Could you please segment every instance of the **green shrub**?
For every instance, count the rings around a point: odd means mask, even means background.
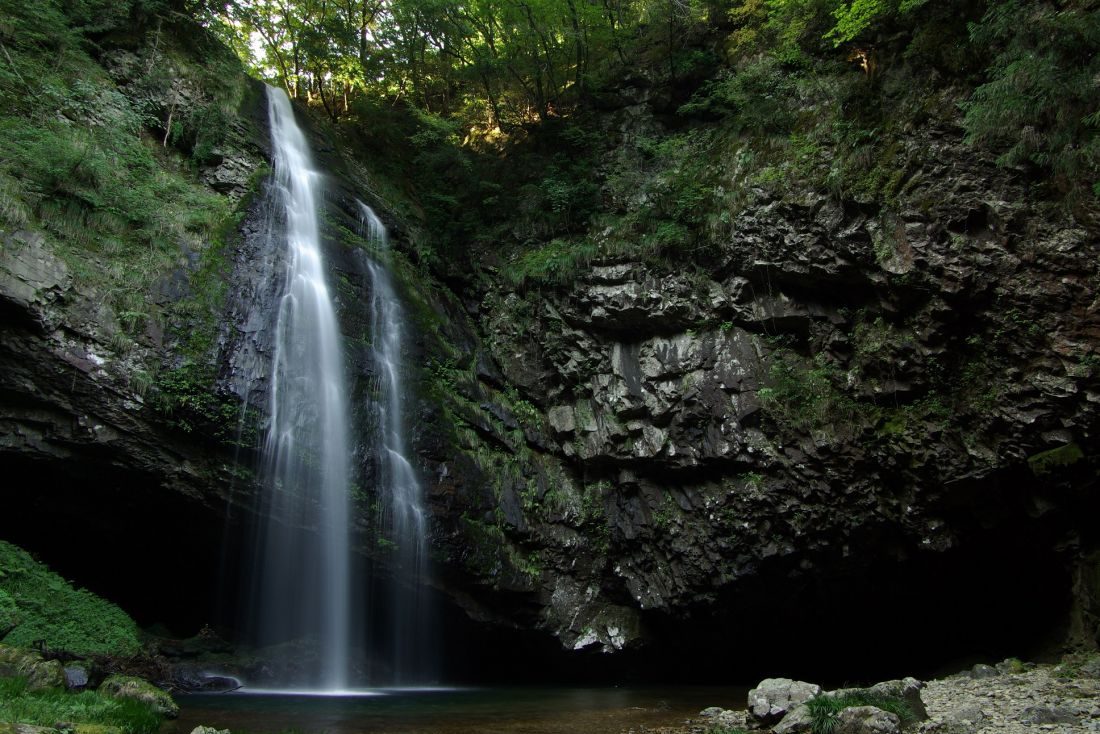
[[[59,723],[80,724],[95,724],[117,727],[127,734],[152,734],[160,728],[161,717],[144,704],[131,700],[110,698],[95,691],[72,693],[60,690],[28,691],[26,681],[20,678],[0,678],[0,721],[5,722],[51,727],[56,727]]]
[[[1030,162],[1054,172],[1063,189],[1088,189],[1100,181],[1100,99],[1095,86],[1100,72],[1100,13],[1091,2],[1036,2],[1029,0],[1000,0],[991,5],[980,23],[971,26],[971,40],[980,48],[991,48],[995,54],[987,72],[989,80],[977,88],[966,105],[965,125],[970,142],[988,147],[1000,153],[999,161],[1006,166]]]
[[[587,241],[572,241],[556,239],[541,247],[525,252],[503,270],[503,274],[512,284],[537,283],[560,284],[568,281],[596,255],[596,249]]]
[[[734,71],[705,84],[679,111],[686,115],[708,112],[726,114],[736,129],[758,134],[785,135],[794,124],[796,77],[782,67],[781,62],[770,56],[762,56],[749,61]]]
[[[26,552],[8,542],[0,541],[0,592],[9,598],[9,619],[17,623],[2,639],[5,644],[27,647],[43,639],[49,648],[67,651],[77,655],[133,655],[140,650],[137,625],[118,607],[86,590],[75,588],[59,576],[31,558]],[[0,596],[0,615],[4,614],[4,601]],[[0,631],[4,624],[0,618]]]
[[[21,618],[19,611],[14,599],[4,590],[0,588],[0,639],[17,626]]]
[[[796,430],[834,434],[844,428],[856,431],[875,422],[879,412],[875,406],[858,401],[839,387],[844,379],[838,367],[823,354],[819,354],[808,363],[790,349],[781,348],[772,353],[767,386],[760,389],[758,395],[764,407],[776,422]]]

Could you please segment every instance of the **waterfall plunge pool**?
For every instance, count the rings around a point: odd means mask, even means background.
[[[743,708],[748,688],[726,687],[653,687],[575,688],[547,687],[487,688],[385,688],[350,691],[348,695],[318,695],[289,692],[274,694],[260,691],[176,696],[181,709],[180,717],[162,730],[163,734],[189,734],[194,727],[201,725],[253,734],[273,734],[290,731],[306,734],[615,734],[629,730],[680,725],[706,707]]]

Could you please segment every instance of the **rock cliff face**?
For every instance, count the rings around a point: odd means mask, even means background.
[[[195,234],[198,228],[185,224],[159,232],[129,262],[119,253],[125,245],[64,225],[62,211],[51,220],[46,209],[32,217],[2,217],[0,225],[0,468],[6,476],[0,534],[58,563],[58,568],[140,613],[146,623],[157,619],[187,627],[211,618],[227,498],[242,479],[233,433],[234,399],[214,393],[201,360],[220,310],[225,251],[239,240]],[[193,28],[166,28],[119,49],[105,43],[83,89],[89,100],[79,108],[60,110],[57,146],[63,147],[65,130],[92,130],[117,123],[121,114],[138,114],[148,125],[122,140],[148,156],[141,179],[162,182],[171,194],[196,191],[243,217],[264,159],[255,87],[242,82],[238,108],[220,131],[220,142],[192,169],[187,157],[189,141],[176,141],[154,123],[198,116],[212,97],[195,50],[179,39],[204,39]],[[113,152],[120,170],[131,151]],[[98,155],[94,142],[85,141],[85,156]],[[149,203],[152,210],[175,202]]]
[[[998,168],[948,127],[915,132],[897,149],[898,193],[890,206],[806,187],[779,194],[728,174],[743,200],[708,236],[706,266],[681,269],[621,255],[593,258],[568,285],[515,287],[487,266],[474,286],[442,283],[402,254],[423,234],[383,210],[395,238],[394,268],[414,321],[417,412],[411,427],[432,512],[438,590],[478,622],[550,635],[568,651],[650,651],[661,665],[732,667],[727,653],[738,652],[743,666],[843,655],[889,667],[965,653],[1018,654],[1048,631],[1095,646],[1098,628],[1096,447],[1100,416],[1100,249],[1097,231],[1030,190],[1022,173]],[[267,152],[258,95],[240,113],[244,121],[199,169],[199,180],[240,206],[227,251],[211,260],[212,243],[180,248],[177,268],[160,278],[148,306],[165,317],[127,338],[103,293],[75,277],[43,232],[13,227],[0,229],[0,468],[9,475],[0,533],[37,551],[65,556],[61,569],[145,615],[198,626],[213,610],[224,528],[249,503],[253,438],[233,432],[262,426],[269,304],[276,294],[257,266],[266,214],[256,193]],[[370,367],[363,254],[357,247],[354,198],[373,188],[368,177],[316,133],[320,161],[335,174],[326,210],[330,251],[362,440],[357,449],[362,554],[384,568],[388,559],[371,542]],[[197,102],[202,90],[182,80],[155,95],[135,81],[148,48],[105,56],[118,91],[162,118]],[[203,278],[224,285],[202,375],[181,335],[200,328],[204,311],[184,307],[203,294]],[[660,128],[645,100],[605,114],[610,135]],[[132,573],[102,571],[104,556],[122,558],[154,585],[138,599]],[[837,653],[837,639],[858,639],[856,652]]]
[[[449,414],[461,456],[433,457],[438,516],[454,535],[447,560],[467,572],[498,615],[546,630],[568,648],[616,651],[649,640],[658,651],[735,649],[747,659],[836,653],[819,634],[890,635],[891,649],[850,654],[879,662],[900,654],[923,659],[1037,643],[1019,624],[1047,630],[1070,623],[1074,643],[1096,645],[1095,593],[1079,583],[1071,604],[1070,579],[1095,574],[1085,556],[1097,541],[1095,529],[1081,519],[1095,513],[1100,316],[1097,234],[1030,190],[1018,172],[1006,171],[963,143],[957,129],[927,129],[908,138],[898,154],[902,193],[891,207],[805,189],[778,195],[746,185],[745,203],[708,242],[710,266],[687,273],[620,256],[594,259],[569,285],[516,288],[499,279],[485,288],[471,318],[479,325],[482,352],[444,377],[457,402]],[[442,501],[458,494],[462,513]],[[997,618],[1012,604],[1013,622]]]

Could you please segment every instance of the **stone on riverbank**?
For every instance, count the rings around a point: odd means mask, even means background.
[[[21,677],[27,679],[27,689],[34,691],[65,687],[65,676],[61,663],[57,661],[46,661],[39,653],[29,650],[0,644],[0,677]]]
[[[176,718],[179,713],[179,707],[172,699],[170,695],[142,679],[130,676],[113,675],[104,681],[100,686],[98,690],[102,693],[111,697],[135,700],[145,704],[158,714],[171,718]]]
[[[752,717],[762,723],[769,724],[779,722],[792,709],[821,693],[821,687],[816,684],[784,678],[770,678],[762,681],[748,693],[748,710]]]
[[[899,734],[901,725],[900,718],[895,714],[884,711],[874,706],[857,706],[844,709],[837,714],[837,721],[836,734]]]

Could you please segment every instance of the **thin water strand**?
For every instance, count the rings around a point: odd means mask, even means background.
[[[379,443],[380,493],[383,509],[377,531],[393,543],[394,578],[388,589],[384,605],[389,609],[392,677],[395,685],[430,681],[434,674],[432,662],[433,642],[430,615],[425,592],[429,574],[427,548],[428,526],[422,487],[407,450],[402,363],[405,318],[404,311],[385,261],[388,255],[388,239],[384,225],[368,206],[359,201],[361,232],[368,239],[372,251],[367,263],[372,288],[371,309],[373,356],[377,376],[379,399],[376,409]]]

